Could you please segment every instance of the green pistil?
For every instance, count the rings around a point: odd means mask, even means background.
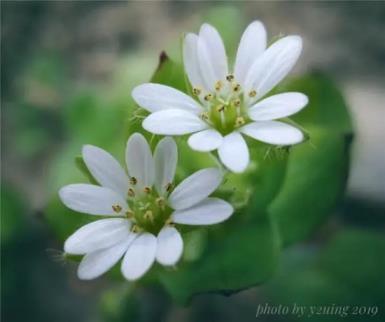
[[[243,102],[243,97],[241,95],[224,102],[222,99],[215,97],[210,101],[210,106],[208,109],[207,121],[221,133],[221,134],[226,135],[232,132],[237,128],[249,121]]]
[[[166,200],[158,195],[154,190],[145,187],[145,193],[129,198],[128,201],[131,211],[126,216],[133,220],[137,228],[142,231],[146,231],[151,233],[156,234],[161,230],[169,218],[171,214],[172,210],[167,204]]]

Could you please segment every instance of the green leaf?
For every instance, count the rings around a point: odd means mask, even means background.
[[[348,174],[350,147],[352,139],[352,126],[347,108],[338,89],[324,75],[314,74],[296,80],[287,85],[282,90],[304,92],[309,98],[309,105],[292,119],[305,128],[311,138],[306,142],[295,146],[291,149],[285,178],[279,194],[269,207],[269,211],[277,222],[283,243],[287,244],[295,242],[307,237],[320,224],[329,216],[342,196],[345,188]]]
[[[151,83],[157,83],[167,85],[182,91],[186,92],[187,90],[184,71],[182,64],[176,62],[170,59],[167,54],[163,51],[159,57],[159,63],[157,68],[154,74],[151,79]]]
[[[312,131],[311,141],[295,146],[291,151],[287,168],[286,176],[280,191],[275,199],[269,207],[270,212],[277,222],[280,232],[283,244],[292,243],[307,237],[330,214],[343,194],[346,184],[348,172],[350,138],[342,135],[337,136],[329,133]]]
[[[227,294],[261,283],[270,277],[276,266],[279,249],[275,230],[267,216],[261,216],[250,221],[245,222],[240,225],[235,225],[236,218],[231,218],[225,225],[229,228],[224,231],[219,227],[213,227],[209,232],[209,237],[205,251],[199,259],[193,262],[184,262],[174,271],[168,272],[164,270],[159,272],[159,278],[175,300],[181,303],[185,303],[194,295],[198,293],[215,291]],[[243,216],[239,212],[233,216]]]

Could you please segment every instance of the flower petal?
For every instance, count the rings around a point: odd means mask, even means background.
[[[181,182],[174,190],[169,197],[169,203],[173,209],[184,209],[189,207],[199,202],[204,199],[217,189],[220,184],[222,180],[222,175],[217,168],[208,168],[206,169],[200,170],[191,175]]]
[[[276,121],[265,121],[261,122],[257,122],[251,123],[241,128],[241,132],[257,140],[267,143],[277,145],[289,145],[296,144],[302,141],[304,137],[302,132],[298,129],[288,124]]]
[[[132,92],[132,95],[137,104],[150,112],[155,112],[160,110],[169,109],[180,109],[189,111],[195,113],[199,113],[201,109],[200,105],[192,98],[182,92],[171,87],[159,84],[149,83],[136,86]]]
[[[207,90],[204,86],[204,81],[200,70],[198,58],[197,44],[198,42],[198,36],[194,34],[190,33],[185,36],[183,47],[183,58],[184,68],[191,84],[194,87]]]
[[[143,187],[151,187],[154,183],[155,170],[154,167],[154,162],[150,148],[146,140],[142,134],[138,133],[134,133],[127,141],[126,152],[126,160],[128,172],[130,176],[136,178],[137,182],[136,185],[137,191],[143,191]]]
[[[93,222],[83,226],[74,233],[65,241],[64,248],[65,252],[72,254],[84,254],[115,245],[115,244],[124,240],[128,237],[131,225],[130,221],[124,218],[112,218],[110,219],[104,219]]]
[[[308,102],[307,96],[301,93],[291,92],[274,95],[260,101],[250,108],[248,113],[251,119],[255,121],[261,121],[272,120],[286,117],[292,115],[296,113],[306,106]]]
[[[211,60],[209,50],[204,40],[200,37],[198,38],[197,47],[197,52],[199,65],[202,78],[204,82],[204,86],[208,91],[213,92],[215,89],[215,84],[218,80],[215,73],[214,67]]]
[[[143,127],[148,131],[155,134],[164,135],[182,135],[199,131],[207,128],[209,126],[198,117],[198,116],[186,111],[174,109],[169,109],[167,110],[160,111],[150,114],[143,122]]]
[[[266,39],[267,37],[265,28],[263,24],[259,21],[254,21],[247,27],[242,36],[238,47],[235,64],[234,70],[234,74],[237,81],[244,87],[245,78],[249,70],[257,57],[262,54],[266,47]]]
[[[188,143],[190,147],[194,150],[198,151],[205,152],[211,151],[217,149],[221,144],[223,140],[223,138],[221,134],[217,131],[213,129],[208,129],[196,133],[191,135],[188,140]]]
[[[82,154],[84,162],[94,178],[103,186],[111,189],[119,193],[120,193],[124,198],[126,194],[128,189],[129,183],[127,175],[121,166],[116,159],[107,152],[102,149],[95,146],[89,145],[85,145],[82,150]]]
[[[245,89],[247,93],[252,89],[256,90],[257,95],[252,100],[257,100],[266,94],[286,76],[295,64],[302,50],[302,39],[298,36],[288,36],[279,40],[272,45],[261,55],[255,61],[249,71],[245,79]]]
[[[157,243],[156,260],[161,264],[167,266],[171,266],[177,263],[181,256],[183,251],[183,242],[182,238],[180,234],[174,227],[166,226],[159,233],[157,237]]]
[[[228,69],[227,60],[225,49],[222,39],[217,30],[212,26],[206,23],[201,26],[199,34],[199,38],[203,41],[206,47],[210,64],[211,64],[216,80],[224,80],[228,73]]]
[[[61,201],[69,208],[75,211],[93,215],[124,215],[124,212],[129,209],[126,201],[121,195],[108,188],[98,186],[89,184],[70,184],[60,189],[59,194]]]
[[[79,265],[77,274],[80,279],[84,280],[88,280],[93,279],[98,277],[106,272],[116,264],[126,251],[132,241],[135,237],[135,234],[130,234],[128,238],[124,241],[117,244],[111,247],[86,254],[83,258]]]
[[[215,198],[208,198],[188,209],[177,210],[172,214],[171,218],[174,223],[190,225],[209,225],[219,223],[224,221],[230,217],[233,212],[233,208],[230,204],[225,201],[221,199]]]
[[[143,233],[138,236],[133,242],[130,246],[125,255],[123,259],[121,269],[124,276],[127,280],[134,280],[138,279],[144,275],[150,268],[155,260],[155,256],[157,247],[157,240],[155,236],[149,233]]]
[[[249,151],[245,141],[240,133],[236,132],[233,132],[225,136],[221,145],[218,149],[218,154],[222,162],[227,168],[233,172],[239,173],[245,170],[249,163]]]
[[[178,156],[177,147],[175,141],[170,137],[166,137],[159,142],[156,148],[154,153],[155,173],[155,186],[159,194],[163,196],[167,189],[168,184],[172,183],[174,178],[177,162]]]

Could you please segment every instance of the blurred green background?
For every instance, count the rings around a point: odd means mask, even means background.
[[[255,317],[259,305],[325,305],[355,305],[369,308],[378,307],[379,312],[374,316],[350,314],[346,317],[338,315],[302,317],[303,321],[385,321],[385,315],[385,168],[384,145],[385,95],[384,90],[385,76],[385,4],[380,2],[322,2],[195,2],[24,2],[2,1],[1,6],[1,108],[1,171],[1,293],[2,319],[7,322],[30,321],[118,321],[295,321],[300,319],[293,315],[263,315]],[[279,224],[289,227],[282,243],[291,244],[282,251],[272,278],[263,284],[225,297],[220,294],[203,294],[195,296],[187,306],[174,303],[164,289],[158,285],[140,286],[128,285],[120,280],[104,278],[90,282],[81,282],[76,277],[76,264],[62,257],[62,240],[79,225],[80,216],[72,217],[55,201],[58,186],[81,179],[81,172],[77,172],[74,160],[84,143],[96,144],[121,157],[129,123],[130,91],[133,86],[149,80],[157,66],[159,53],[164,49],[172,57],[178,57],[181,32],[196,31],[202,22],[210,21],[224,32],[225,43],[235,45],[244,27],[255,18],[265,23],[270,39],[277,35],[297,33],[304,37],[304,51],[292,75],[313,75],[285,86],[312,91],[315,86],[319,104],[329,116],[324,129],[345,134],[345,125],[337,114],[333,119],[333,107],[343,104],[337,91],[342,92],[353,120],[355,131],[351,157],[351,166],[345,194],[332,209],[320,200],[321,216],[307,215],[305,206],[293,202],[293,213],[281,218]],[[337,177],[346,175],[342,166],[341,171],[328,175]],[[302,181],[317,180],[304,172]],[[295,120],[301,124],[307,119],[304,113]],[[280,209],[281,203],[275,202],[272,209]],[[301,226],[290,226],[295,218]]]

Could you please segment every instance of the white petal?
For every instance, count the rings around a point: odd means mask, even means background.
[[[169,197],[169,203],[173,209],[184,209],[189,207],[199,202],[204,199],[217,189],[220,184],[222,180],[222,175],[217,168],[207,168],[196,172],[181,182],[174,190]]]
[[[215,198],[208,198],[190,208],[181,210],[175,210],[171,217],[174,223],[190,225],[209,225],[219,223],[229,218],[233,212],[233,208],[230,204],[225,201],[221,199]]]
[[[124,276],[127,280],[135,280],[143,276],[151,267],[154,261],[157,247],[157,240],[155,236],[149,233],[143,233],[138,236],[133,242],[130,246],[125,255],[123,259],[121,269]]]
[[[267,37],[265,28],[263,24],[258,21],[254,21],[247,27],[242,36],[238,47],[235,64],[234,70],[234,74],[237,81],[244,87],[245,78],[248,72],[255,60],[266,48],[266,39]]]
[[[218,149],[218,154],[222,162],[227,168],[233,172],[239,173],[245,170],[249,163],[249,151],[245,141],[240,133],[236,132],[233,132],[225,136],[221,146]]]
[[[174,109],[167,109],[169,110],[159,111],[151,114],[143,121],[142,126],[148,131],[155,134],[164,135],[182,135],[199,131],[207,128],[209,126],[198,117],[198,116],[186,111]]]
[[[190,82],[192,86],[197,88],[204,89],[204,82],[200,70],[198,59],[197,45],[198,41],[198,36],[194,34],[190,33],[185,36],[183,47],[183,61],[185,70]]]
[[[257,122],[251,123],[241,128],[241,131],[245,134],[257,140],[267,143],[277,145],[290,145],[298,143],[302,141],[304,137],[302,132],[298,129],[288,124],[276,121],[264,121],[262,122]]]
[[[137,179],[136,189],[142,191],[144,187],[151,187],[154,183],[155,170],[154,167],[154,162],[150,148],[146,140],[142,134],[138,133],[134,133],[127,141],[126,152],[126,160],[128,172],[130,176]]]
[[[221,134],[217,131],[213,129],[206,129],[208,130],[201,131],[191,135],[188,140],[188,143],[190,147],[194,150],[198,151],[205,152],[211,151],[217,149],[221,144],[223,140],[223,138]]]
[[[172,183],[174,178],[177,162],[178,156],[177,147],[175,141],[170,137],[166,137],[159,142],[156,148],[154,153],[155,173],[155,186],[159,194],[163,195],[166,191],[168,184]]]
[[[129,183],[127,175],[119,163],[107,152],[102,149],[95,146],[89,145],[85,145],[82,150],[82,154],[84,162],[94,178],[103,186],[111,189],[120,193],[124,198],[127,192]]]
[[[218,79],[215,73],[214,67],[211,60],[209,50],[204,40],[200,36],[197,43],[198,59],[200,70],[204,84],[205,88],[212,93],[215,89],[215,84],[218,80]]]
[[[182,92],[171,87],[159,84],[149,83],[136,86],[132,92],[132,95],[137,104],[150,112],[155,112],[160,110],[169,109],[180,109],[189,111],[195,113],[199,113],[201,109],[200,105],[192,98]]]
[[[295,64],[302,50],[302,39],[298,36],[288,36],[279,40],[272,45],[261,55],[258,58],[253,64],[245,79],[245,89],[247,93],[252,89],[256,90],[257,94],[253,100],[256,100],[266,94],[286,76]]]
[[[228,69],[227,60],[225,49],[222,39],[217,30],[212,26],[206,23],[200,27],[199,38],[203,40],[207,49],[208,56],[211,65],[213,69],[216,80],[224,80],[228,73]]]
[[[124,213],[128,208],[126,201],[121,195],[108,188],[87,184],[71,184],[60,189],[59,194],[61,201],[70,209],[83,213],[95,215],[124,215]],[[113,206],[117,208],[121,207],[121,211],[117,212],[113,210]]]
[[[128,237],[130,231],[131,223],[129,220],[122,218],[113,218],[109,219],[103,219],[88,224],[80,228],[65,241],[64,248],[65,252],[72,254],[83,254],[95,251],[99,249],[106,248],[115,245],[115,244],[124,240]]]
[[[132,233],[126,240],[108,248],[99,250],[86,254],[83,258],[78,268],[77,274],[80,279],[84,280],[88,280],[93,279],[98,277],[106,272],[116,264],[126,251],[132,241],[136,237]]]
[[[183,241],[181,236],[179,232],[173,227],[164,227],[159,233],[157,237],[157,243],[156,260],[161,264],[167,266],[171,266],[177,263],[180,258],[182,254],[183,248]]]
[[[308,102],[307,96],[301,93],[291,92],[274,95],[260,101],[250,108],[248,113],[251,119],[255,121],[261,121],[272,120],[286,117],[294,114],[301,110]]]

